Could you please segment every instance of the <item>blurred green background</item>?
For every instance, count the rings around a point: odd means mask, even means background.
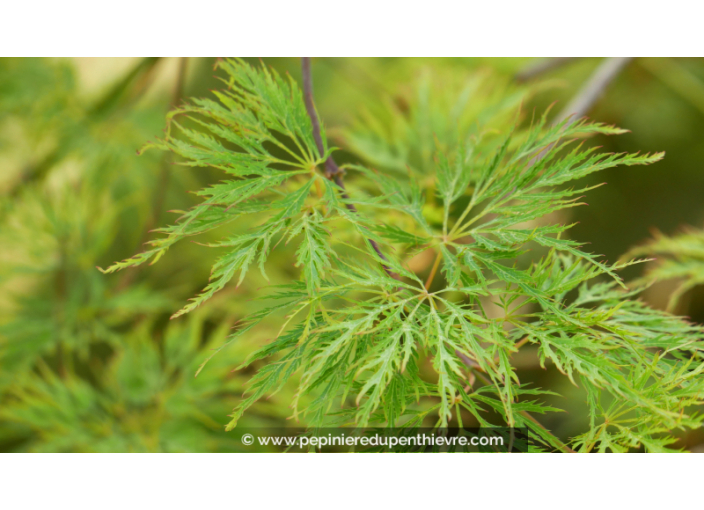
[[[247,355],[276,334],[276,325],[248,337],[217,356],[196,379],[193,374],[212,348],[220,346],[236,322],[252,310],[251,300],[266,282],[254,271],[238,289],[231,285],[189,316],[170,321],[169,316],[205,285],[215,255],[193,243],[176,244],[159,264],[105,276],[96,269],[133,255],[149,237],[148,231],[177,218],[170,210],[184,210],[197,202],[189,192],[222,178],[217,171],[176,166],[169,155],[149,151],[138,157],[137,149],[162,133],[168,108],[191,96],[204,96],[222,84],[213,71],[214,58],[94,58],[88,59],[0,59],[0,451],[236,451],[240,446],[223,428],[230,410],[238,403],[252,370],[233,371]],[[704,59],[637,59],[628,64],[589,112],[591,118],[631,130],[631,134],[588,141],[615,152],[667,152],[664,160],[652,166],[620,168],[595,175],[591,181],[609,183],[588,193],[589,207],[572,208],[566,220],[579,222],[570,234],[611,261],[650,237],[653,228],[672,235],[686,225],[704,227]],[[313,59],[316,104],[335,144],[343,149],[339,159],[354,159],[345,149],[345,130],[373,104],[408,101],[417,78],[427,73],[465,78],[475,73],[491,73],[510,84],[520,71],[536,63],[530,59]],[[534,382],[562,393],[555,403],[569,412],[542,418],[543,423],[564,439],[581,432],[585,422],[583,395],[553,369],[541,370],[532,356],[513,360]],[[526,85],[537,90],[523,110],[540,112],[557,100],[556,111],[574,96],[598,66],[602,59],[580,59],[538,76]],[[260,402],[239,423],[243,427],[288,425],[293,386]],[[274,283],[297,275],[288,254],[274,251],[267,270]],[[676,311],[704,324],[704,291],[694,288]],[[665,307],[671,288],[664,282],[649,289],[642,297],[659,309]],[[300,81],[298,59],[263,59],[266,64]],[[704,434],[693,432],[678,446],[704,451]],[[640,276],[643,266],[624,273],[628,280]],[[206,242],[221,237],[217,230],[197,241]]]

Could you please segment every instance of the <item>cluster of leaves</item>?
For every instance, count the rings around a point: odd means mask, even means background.
[[[571,225],[559,223],[560,214],[577,204],[586,189],[567,185],[590,174],[617,166],[645,165],[659,160],[663,155],[603,154],[573,142],[588,135],[619,135],[623,130],[582,120],[549,125],[546,114],[526,127],[515,118],[520,91],[504,94],[499,102],[482,96],[479,84],[463,90],[449,104],[414,103],[407,109],[389,108],[386,120],[346,134],[362,163],[346,166],[348,193],[344,194],[321,170],[332,150],[323,131],[323,154],[317,150],[301,92],[294,80],[236,59],[222,62],[227,89],[215,93],[217,100],[197,99],[172,113],[167,138],[152,145],[176,153],[186,166],[219,168],[227,179],[197,192],[204,200],[186,212],[141,254],[109,267],[107,273],[158,259],[179,240],[228,225],[226,239],[206,245],[224,252],[212,268],[210,284],[175,316],[192,311],[234,279],[241,284],[255,260],[264,278],[271,253],[292,243],[300,277],[263,297],[273,303],[250,315],[224,345],[240,344],[259,328],[278,321],[280,328],[274,340],[249,356],[242,368],[267,359],[250,381],[247,395],[236,408],[228,428],[233,428],[252,404],[281,390],[292,377],[297,381],[292,413],[313,426],[340,424],[410,426],[432,419],[440,426],[471,420],[482,426],[505,424],[531,428],[546,449],[567,450],[564,444],[536,422],[531,413],[558,411],[539,400],[552,392],[521,383],[512,355],[533,345],[543,365],[552,364],[587,392],[591,428],[572,442],[580,450],[664,449],[674,441],[666,433],[702,424],[692,408],[702,403],[702,329],[636,301],[618,276],[618,270],[634,262],[608,264],[565,235]],[[412,261],[425,253],[436,254],[427,279],[412,269]],[[429,119],[446,123],[432,146]],[[371,240],[387,255],[382,259]]]
[[[52,65],[40,60],[11,59],[4,63],[2,85],[4,133],[13,133],[8,126],[29,134],[20,144],[8,135],[6,143],[16,146],[15,161],[6,162],[8,181],[2,197],[3,218],[0,227],[1,260],[0,281],[12,301],[0,309],[1,357],[9,384],[17,375],[16,370],[31,370],[42,356],[53,356],[63,349],[66,360],[76,355],[86,360],[92,343],[117,344],[120,338],[115,329],[125,316],[138,311],[160,311],[170,306],[170,300],[137,286],[126,289],[118,296],[106,287],[110,284],[94,272],[94,267],[118,242],[127,246],[138,246],[139,235],[122,226],[122,218],[140,215],[150,197],[148,189],[155,184],[145,169],[159,163],[157,158],[148,158],[132,171],[124,171],[133,154],[120,138],[132,136],[132,143],[151,132],[145,118],[156,117],[157,111],[123,115],[80,101],[80,91],[69,66],[62,61]],[[100,104],[120,93],[118,87],[110,90]],[[31,109],[30,116],[22,115],[24,107]]]
[[[151,101],[144,95],[154,87],[153,77],[168,61],[143,59],[97,94],[86,94],[72,61],[6,58],[0,64],[0,143],[3,172],[0,180],[0,446],[1,450],[68,451],[226,451],[238,447],[223,431],[224,412],[244,390],[245,376],[235,375],[219,360],[208,373],[194,380],[195,363],[223,340],[237,317],[217,306],[191,317],[187,324],[166,324],[178,298],[194,292],[210,267],[194,262],[187,243],[180,247],[181,258],[148,273],[125,272],[120,278],[107,279],[95,268],[136,251],[155,216],[153,206],[167,190],[158,168],[165,160],[156,152],[137,158],[134,151],[162,129],[167,100]],[[286,418],[277,399],[258,405],[259,413],[248,424],[275,423]],[[178,198],[204,182],[190,175],[172,175],[167,182]],[[169,201],[168,195],[164,201],[188,208],[194,200]],[[232,351],[231,357],[244,359],[247,353]]]
[[[124,337],[122,349],[102,367],[92,366],[91,378],[100,380],[100,385],[91,384],[90,378],[70,372],[62,378],[41,361],[38,365],[39,377],[30,373],[21,373],[6,395],[9,404],[0,411],[0,419],[23,425],[37,431],[31,445],[35,451],[166,452],[193,451],[236,450],[235,440],[220,439],[221,423],[213,418],[221,411],[225,395],[232,399],[242,391],[241,381],[226,377],[230,370],[225,363],[213,364],[211,371],[195,380],[192,375],[196,368],[196,360],[201,352],[203,317],[195,317],[186,324],[173,324],[166,329],[162,349],[151,340],[152,324],[143,322],[133,334]],[[228,334],[228,324],[224,323],[207,340],[205,348],[210,349],[221,343]]]

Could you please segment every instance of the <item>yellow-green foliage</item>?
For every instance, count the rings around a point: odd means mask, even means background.
[[[637,261],[610,264],[570,236],[568,215],[597,184],[588,180],[599,171],[660,161],[662,154],[603,153],[589,144],[589,137],[624,134],[619,128],[582,119],[552,124],[550,110],[535,114],[525,106],[543,86],[520,86],[492,71],[468,72],[455,61],[425,62],[433,72],[413,73],[414,61],[365,61],[385,87],[338,99],[342,130],[321,129],[323,151],[319,151],[297,77],[241,60],[219,61],[217,89],[177,103],[166,115],[168,99],[145,99],[145,84],[164,61],[144,58],[98,97],[86,97],[77,84],[73,67],[64,61],[14,60],[0,62],[0,137],[13,159],[4,178],[0,224],[0,440],[6,449],[48,451],[230,451],[240,447],[225,430],[238,426],[286,425],[319,426],[511,425],[530,428],[541,450],[668,450],[679,431],[698,428],[703,421],[695,411],[704,389],[703,328],[647,306],[623,281],[619,272]],[[527,383],[518,359],[526,353],[579,388],[587,404],[580,434],[560,438],[537,422],[561,410],[554,395],[563,388],[556,378],[543,387]],[[341,163],[347,194],[323,170],[329,155]],[[336,94],[328,92],[318,105],[334,103]],[[341,72],[354,65],[345,60],[335,68]]]
[[[280,322],[278,337],[247,360],[270,360],[251,379],[247,398],[238,405],[227,428],[232,429],[257,400],[281,390],[294,375],[300,375],[292,411],[314,425],[359,424],[409,425],[435,413],[439,426],[446,426],[463,410],[483,425],[526,426],[540,434],[545,447],[559,447],[561,442],[529,420],[525,412],[557,411],[533,399],[546,391],[522,385],[510,356],[526,343],[538,346],[542,364],[549,362],[588,390],[592,426],[573,443],[584,450],[640,447],[660,451],[674,440],[660,434],[680,427],[698,427],[699,418],[684,411],[699,403],[704,365],[689,359],[702,345],[701,330],[630,299],[617,272],[627,264],[608,265],[565,236],[570,226],[550,221],[554,214],[577,205],[588,188],[564,186],[590,174],[620,165],[645,165],[658,161],[663,155],[603,154],[573,142],[586,136],[623,134],[621,129],[581,120],[548,125],[546,114],[524,127],[515,127],[519,92],[508,89],[500,101],[480,82],[470,82],[451,103],[432,104],[423,88],[408,113],[391,109],[386,123],[352,129],[347,136],[363,162],[345,167],[350,198],[321,169],[329,151],[323,130],[323,153],[317,151],[301,92],[294,81],[234,59],[222,64],[228,89],[215,93],[217,100],[197,99],[175,111],[167,137],[154,145],[179,155],[187,166],[219,168],[226,180],[196,193],[205,198],[151,243],[154,248],[111,267],[108,272],[143,263],[186,236],[197,235],[223,224],[233,224],[224,240],[207,246],[226,250],[212,268],[210,285],[174,318],[197,308],[234,279],[241,285],[255,260],[264,276],[270,252],[294,243],[300,275],[260,296],[276,304],[250,315],[228,341],[242,343],[263,322]],[[415,250],[432,250],[438,254],[436,266],[425,283],[406,263]],[[477,370],[486,383],[473,391],[467,382]],[[498,316],[485,312],[483,298],[502,308]],[[426,207],[429,196],[436,195],[438,215]],[[431,361],[435,377],[422,373],[425,361]],[[499,420],[489,422],[485,409],[495,410]],[[440,262],[444,277],[433,278]],[[382,259],[372,240],[389,256]],[[306,395],[312,399],[307,406],[299,400]],[[183,116],[194,128],[175,120]],[[377,168],[364,165],[367,155]]]
[[[670,296],[667,310],[674,310],[678,302],[685,293],[697,286],[704,284],[704,234],[701,230],[690,229],[675,236],[667,236],[657,232],[653,239],[645,244],[630,250],[627,256],[646,256],[654,258],[656,262],[650,266],[648,270],[638,283],[650,283],[657,280],[664,281],[673,280],[677,286]]]

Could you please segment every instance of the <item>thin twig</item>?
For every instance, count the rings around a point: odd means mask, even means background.
[[[553,125],[558,124],[564,120],[569,118],[562,129],[565,129],[575,121],[585,116],[591,109],[604,92],[607,87],[633,57],[619,57],[617,58],[608,58],[597,68],[588,81],[553,121]],[[555,146],[559,142],[555,142],[542,150],[528,163],[530,167],[547,155]]]
[[[616,58],[608,58],[597,68],[588,81],[577,94],[560,113],[554,123],[558,123],[571,116],[573,121],[583,117],[589,112],[611,82],[630,61],[633,57],[620,57]]]
[[[536,63],[532,63],[527,67],[516,74],[515,79],[519,82],[524,82],[532,79],[558,68],[562,67],[579,59],[581,57],[557,57],[555,58],[549,58],[540,60]]]
[[[171,154],[167,153],[162,156],[159,183],[153,203],[150,216],[145,226],[144,231],[138,246],[142,246],[148,241],[151,231],[158,222],[160,214],[162,210],[169,184]],[[185,82],[188,64],[188,57],[180,57],[176,81],[169,105],[169,109],[176,108],[183,98]],[[134,267],[123,273],[123,277],[117,286],[117,290],[122,290],[130,285],[139,271],[139,267]]]
[[[307,112],[312,124],[314,138],[320,155],[324,155],[325,151],[324,145],[322,140],[320,122],[315,106],[313,92],[313,87],[311,69],[311,60],[309,56],[301,58],[304,95],[304,100]],[[354,213],[359,213],[353,204],[349,202],[350,198],[347,192],[343,179],[344,172],[338,167],[331,155],[325,160],[325,176],[334,182],[340,189],[340,195],[345,201],[345,205],[347,209]],[[367,240],[379,257],[384,261],[388,262],[387,257],[383,253],[377,242],[372,239]],[[389,276],[400,281],[400,276],[389,268],[386,264],[382,264],[382,267]]]

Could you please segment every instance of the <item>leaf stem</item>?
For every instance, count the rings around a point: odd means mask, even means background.
[[[436,257],[430,274],[424,285],[426,292],[430,288],[435,276],[441,260],[442,260],[442,251],[439,249]]]
[[[537,426],[545,431],[551,435],[554,441],[560,448],[563,452],[568,453],[576,453],[576,451],[572,449],[561,441],[544,426],[531,415],[526,411],[519,411],[518,414],[519,414],[533,423]],[[492,385],[491,381],[483,374],[475,371],[474,374],[483,382],[488,385]],[[470,369],[477,368],[474,366],[468,365]]]

